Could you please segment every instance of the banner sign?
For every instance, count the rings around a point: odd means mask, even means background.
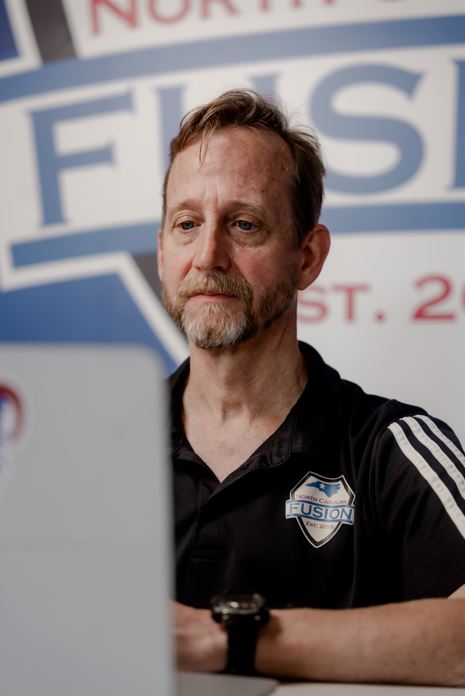
[[[161,190],[170,141],[184,112],[232,87],[249,87],[281,98],[293,122],[311,126],[320,136],[327,166],[324,220],[333,233],[333,248],[322,276],[299,299],[299,335],[312,344],[345,376],[361,383],[366,389],[420,404],[451,423],[465,440],[465,14],[463,0],[178,0],[0,0],[0,113],[2,146],[0,200],[0,341],[142,343],[156,350],[169,373],[187,354],[186,345],[162,307],[155,267],[156,235],[161,213]]]

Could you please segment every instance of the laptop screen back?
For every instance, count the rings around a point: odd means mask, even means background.
[[[169,524],[170,502],[167,460],[168,432],[163,383],[152,353],[136,348],[8,346],[0,345],[0,678],[3,693],[38,696],[147,695],[173,693],[172,655],[169,637],[170,543]]]

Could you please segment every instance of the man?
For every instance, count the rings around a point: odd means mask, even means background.
[[[176,527],[176,636],[179,667],[193,670],[252,672],[300,679],[465,684],[465,457],[449,428],[417,408],[365,394],[359,387],[344,381],[310,347],[296,342],[296,295],[317,279],[329,249],[329,233],[318,221],[322,201],[324,168],[315,138],[291,128],[277,106],[253,93],[233,90],[188,115],[171,145],[171,164],[165,181],[163,225],[159,235],[159,270],[166,307],[188,338],[191,359],[172,378],[173,451]],[[215,600],[215,621],[209,609],[212,596],[231,592],[249,595],[245,598],[221,597]],[[261,600],[253,592],[265,596],[271,609],[269,619]]]

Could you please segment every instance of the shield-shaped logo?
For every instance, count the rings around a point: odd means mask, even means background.
[[[343,524],[354,525],[354,503],[355,495],[343,475],[336,478],[328,478],[309,471],[290,492],[290,497],[286,502],[286,519],[295,518],[308,541],[315,547],[319,547],[325,544],[334,537]]]

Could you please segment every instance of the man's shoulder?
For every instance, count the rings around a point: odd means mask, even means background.
[[[310,399],[317,398],[323,406],[328,405],[335,423],[336,417],[342,429],[348,431],[353,435],[367,436],[385,431],[391,424],[411,416],[428,416],[427,411],[420,406],[402,401],[398,399],[369,392],[356,382],[343,378],[337,370],[327,364],[315,349],[305,343],[300,343],[300,348],[308,366],[310,391],[312,393],[312,381],[319,394],[311,394]]]
[[[419,410],[424,410],[419,407],[396,399],[389,396],[385,396],[368,392],[359,384],[342,376],[335,368],[326,363],[320,354],[312,346],[299,341],[299,346],[308,368],[310,386],[313,384],[319,389],[329,393],[333,399],[336,390],[345,402],[352,408],[371,411],[379,409],[383,409],[394,414]]]
[[[416,404],[408,403],[392,397],[366,392],[360,385],[345,379],[341,379],[342,406],[355,422],[367,423],[371,427],[388,427],[390,423],[395,422],[403,418],[414,415],[427,415],[426,409]]]
[[[376,451],[385,453],[391,451],[405,455],[408,449],[412,447],[418,448],[418,443],[427,440],[427,449],[435,448],[443,443],[458,449],[463,454],[462,445],[450,425],[421,406],[393,398],[367,393],[358,385],[341,378],[341,410],[346,423],[347,432],[351,440],[363,443]],[[428,451],[423,454],[427,460],[430,455]]]

